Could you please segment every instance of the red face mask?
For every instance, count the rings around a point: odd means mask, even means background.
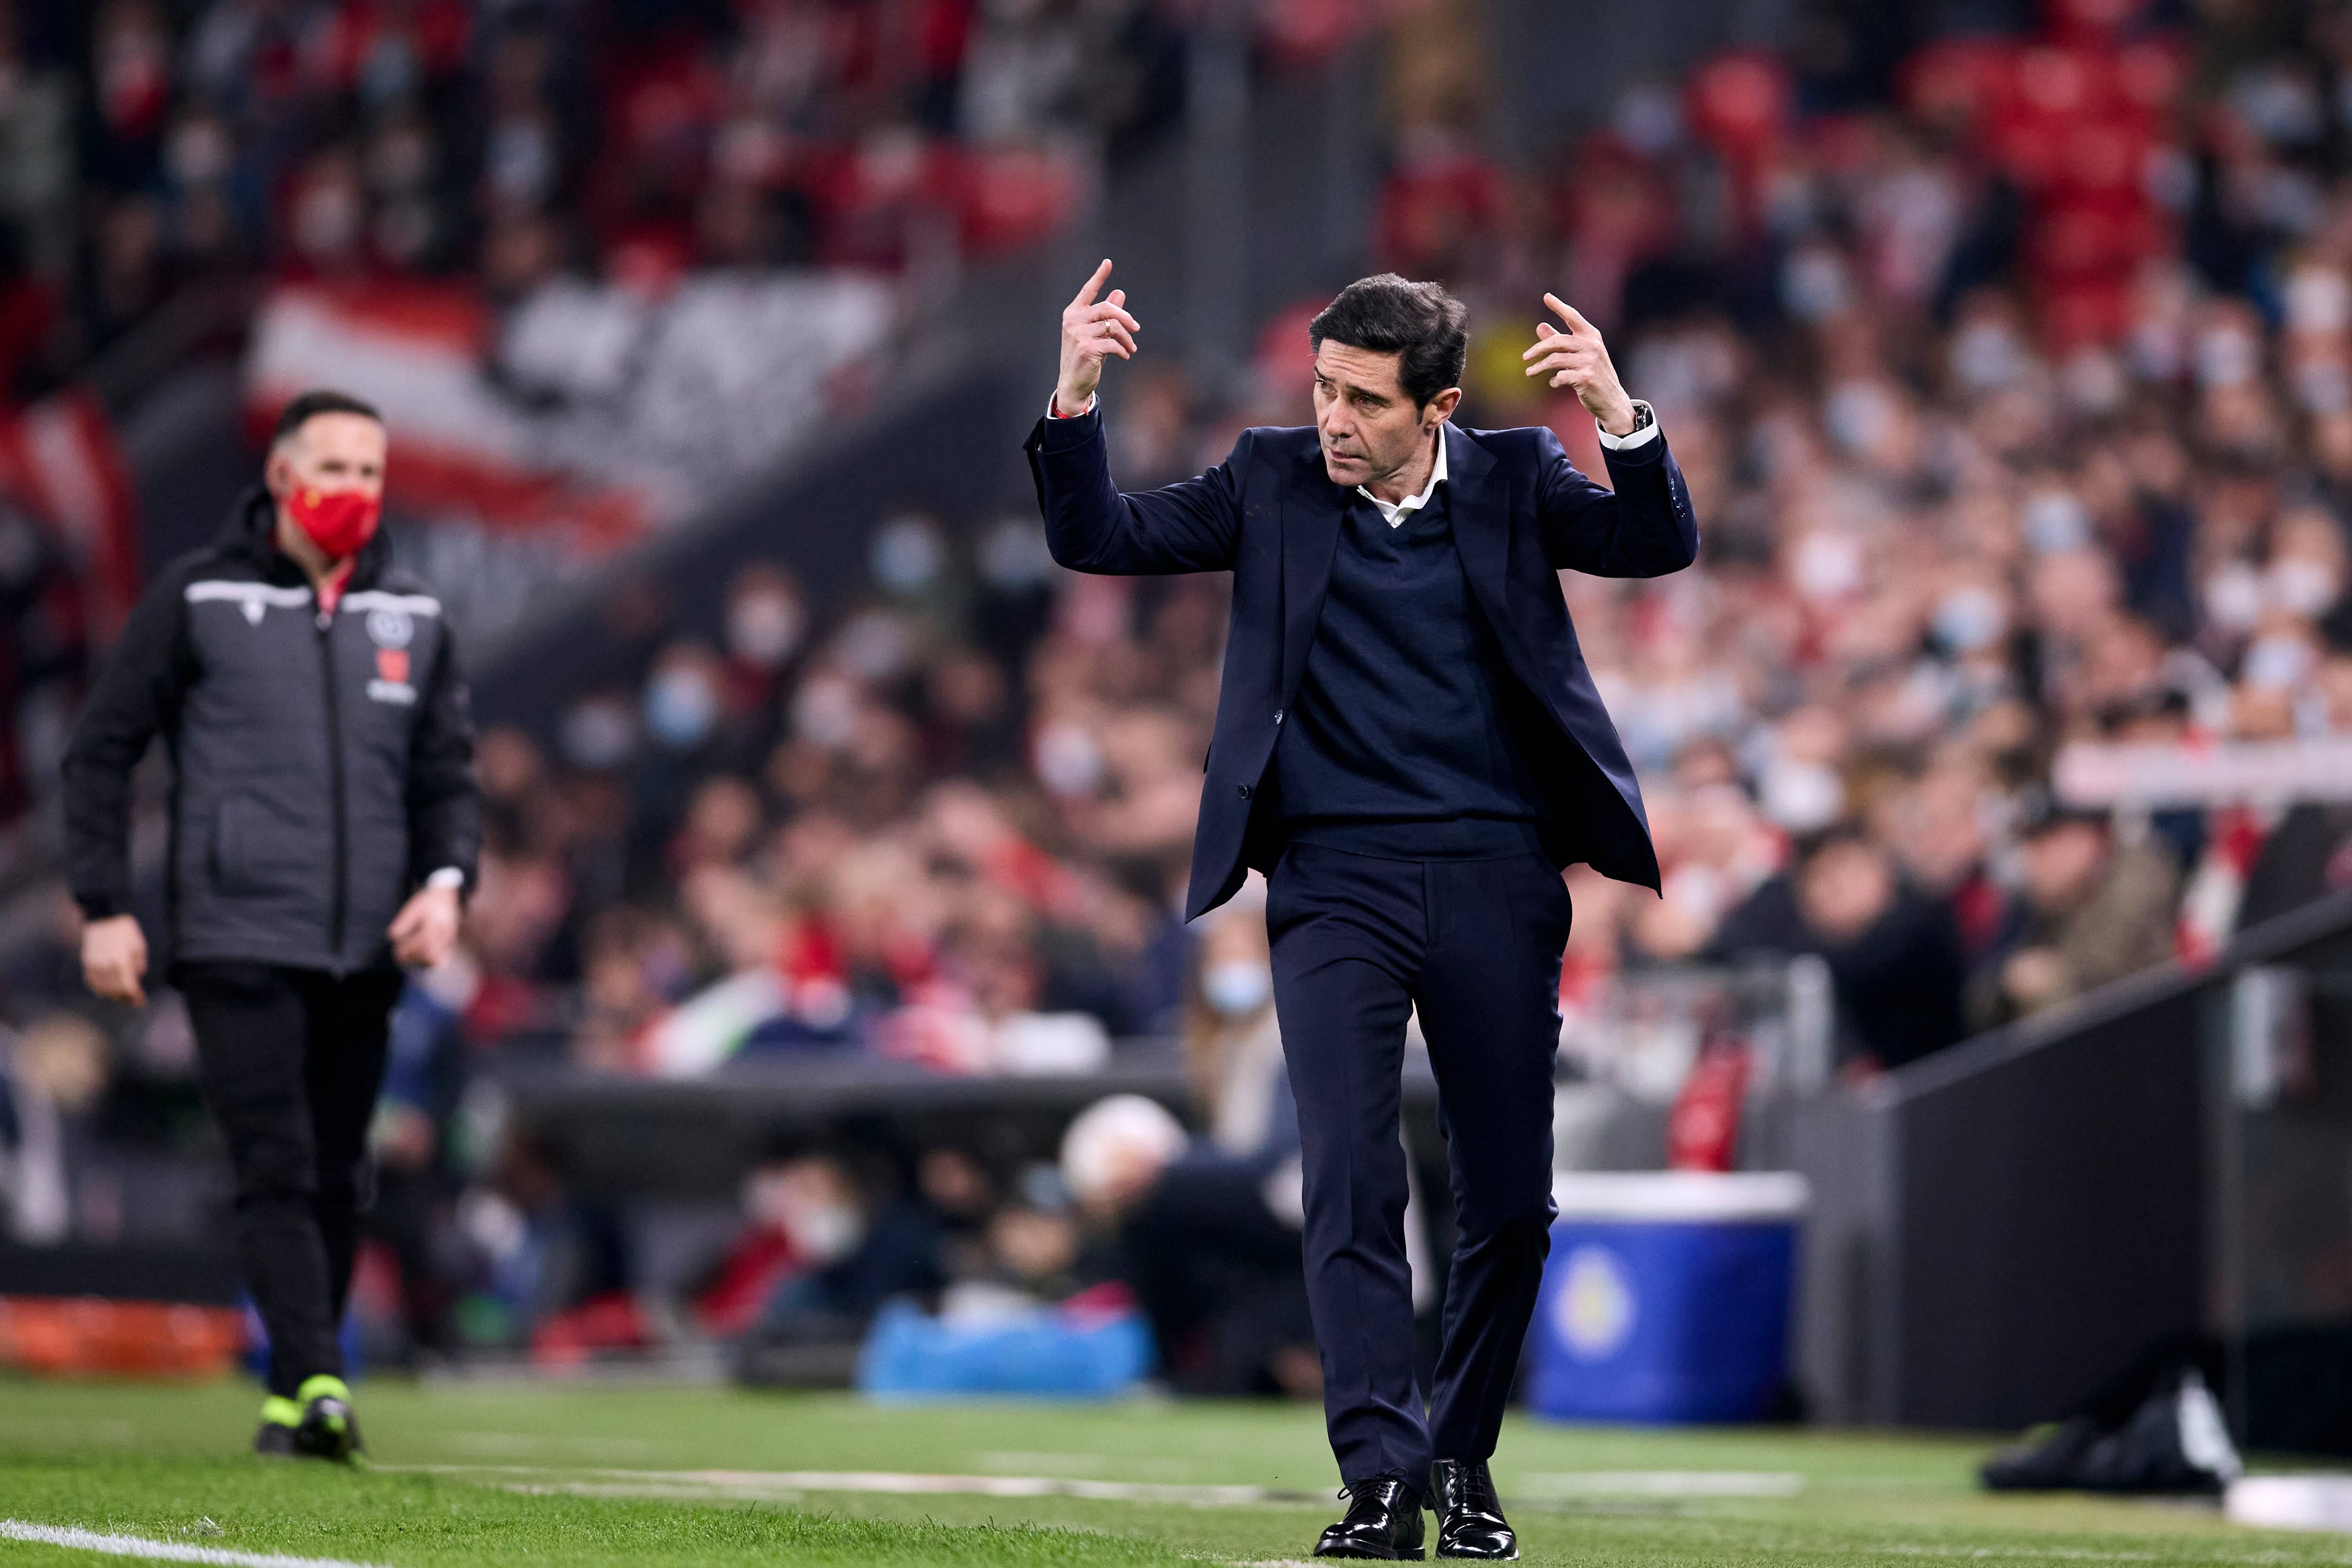
[[[304,485],[291,491],[286,501],[288,512],[305,533],[331,560],[340,561],[352,555],[374,535],[381,518],[381,500],[356,490],[324,492]]]

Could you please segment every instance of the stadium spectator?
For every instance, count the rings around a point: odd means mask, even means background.
[[[1848,1066],[1864,1070],[1899,1066],[1948,1046],[1959,1037],[1963,972],[1957,932],[1948,908],[1906,884],[1890,853],[1857,827],[1828,829],[1803,846],[1790,873],[1774,878],[1727,917],[1709,947],[1711,955],[1729,961],[1766,954],[1818,953],[1830,964]]]
[[[1153,1326],[1165,1375],[1180,1390],[1227,1395],[1273,1392],[1318,1397],[1322,1384],[1300,1268],[1301,1179],[1297,1124],[1275,1012],[1261,882],[1254,877],[1248,894],[1205,921],[1190,984],[1183,1045],[1205,1133],[1120,1206],[1126,1273]]]
[[[761,1173],[764,1210],[791,1243],[793,1266],[774,1286],[746,1343],[746,1353],[754,1359],[779,1345],[856,1344],[879,1307],[896,1296],[933,1294],[944,1285],[938,1220],[919,1200],[901,1192],[895,1175],[878,1157],[856,1157],[848,1151],[820,1148],[786,1160]]]
[[[2158,963],[2173,952],[2173,914],[2179,876],[2168,846],[2152,837],[2125,840],[2104,816],[2046,806],[2024,825],[2021,840],[2023,894],[1979,980],[1971,1008],[1982,1026],[2030,1013]]]

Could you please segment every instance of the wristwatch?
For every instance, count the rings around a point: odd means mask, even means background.
[[[1659,438],[1660,432],[1655,416],[1651,405],[1640,400],[1632,400],[1633,421],[1632,428],[1622,436],[1613,435],[1605,427],[1598,427],[1597,432],[1601,445],[1606,452],[1622,452],[1644,447]]]

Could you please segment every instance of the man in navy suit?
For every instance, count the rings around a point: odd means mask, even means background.
[[[1131,495],[1113,485],[1095,393],[1107,356],[1132,357],[1139,326],[1104,261],[1063,314],[1059,384],[1026,446],[1053,556],[1067,568],[1112,574],[1233,571],[1234,608],[1192,868],[1188,919],[1228,900],[1252,866],[1265,872],[1276,1007],[1299,1115],[1305,1174],[1304,1262],[1324,1371],[1328,1426],[1350,1508],[1318,1542],[1318,1556],[1420,1558],[1424,1506],[1440,1514],[1439,1556],[1516,1557],[1487,1471],[1549,1248],[1558,982],[1572,911],[1560,871],[1573,861],[1655,889],[1660,879],[1635,777],[1579,650],[1556,571],[1654,577],[1690,564],[1698,541],[1688,491],[1649,407],[1627,397],[1598,331],[1550,294],[1566,331],[1540,326],[1526,371],[1573,390],[1598,422],[1614,493],[1577,471],[1549,428],[1469,432],[1450,425],[1466,358],[1466,309],[1440,287],[1384,274],[1350,284],[1313,321],[1315,427],[1247,429],[1224,462],[1197,479]],[[1459,1226],[1427,1412],[1415,1381],[1398,1097],[1407,1020],[1417,1008],[1438,1084]]]

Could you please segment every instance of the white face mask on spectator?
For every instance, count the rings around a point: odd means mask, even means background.
[[[718,719],[718,697],[708,676],[697,669],[685,668],[665,672],[648,687],[646,700],[646,720],[648,730],[663,744],[674,750],[689,750],[707,738]]]
[[[1092,734],[1082,725],[1065,721],[1047,725],[1038,731],[1034,744],[1033,767],[1037,776],[1052,794],[1066,800],[1093,795],[1104,778],[1104,758]]]
[[[793,1205],[783,1216],[782,1227],[797,1256],[813,1264],[829,1264],[851,1254],[864,1238],[865,1219],[856,1208],[845,1203],[830,1202]]]
[[[2300,684],[2317,661],[2313,646],[2297,637],[2273,634],[2257,639],[2247,650],[2242,667],[2242,678],[2249,687],[2268,689],[2287,689]]]
[[[2218,626],[2232,631],[2247,631],[2260,619],[2263,606],[2263,583],[2252,565],[2234,561],[2222,563],[2206,576],[2201,588],[2207,616]]]
[[[910,595],[920,592],[934,580],[942,563],[944,549],[936,526],[919,515],[907,515],[886,521],[874,534],[870,566],[876,580],[893,594]]]
[[[1202,995],[1209,1006],[1227,1017],[1242,1017],[1256,1010],[1271,994],[1271,974],[1266,965],[1245,959],[1228,959],[1207,965],[1202,973]]]
[[[2022,530],[2029,546],[2038,554],[2057,554],[2082,548],[2089,542],[2091,532],[2089,520],[2080,501],[2068,491],[2054,489],[2039,490],[2025,500],[2021,514]]]
[[[591,696],[574,704],[566,713],[560,727],[559,742],[565,758],[575,766],[593,773],[614,767],[626,760],[635,742],[635,729],[630,713],[619,700],[607,696]]]
[[[847,1256],[864,1240],[866,1219],[857,1205],[834,1189],[837,1184],[805,1164],[756,1173],[748,1181],[744,1195],[745,1209],[753,1218],[779,1232],[789,1241],[798,1262],[820,1267]]]
[[[2288,556],[2273,559],[2264,574],[2264,593],[2270,603],[2300,616],[2316,618],[2333,606],[2341,594],[2341,585],[2336,572],[2323,562],[2305,556]]]
[[[2000,595],[1983,584],[1969,584],[1953,589],[1939,601],[1933,615],[1933,630],[1937,642],[1951,652],[1966,654],[1979,651],[1994,644],[2007,630],[2007,608]]]
[[[2008,385],[2019,374],[2024,356],[2013,331],[2006,323],[1990,320],[1977,320],[1961,328],[1953,338],[1950,349],[1950,365],[1956,380],[1970,393],[1990,392]]]
[[[1837,598],[1858,590],[1863,583],[1864,564],[1861,544],[1850,536],[1832,530],[1818,529],[1802,537],[1795,546],[1789,571],[1796,587],[1808,599],[1819,601]]]
[[[980,559],[982,574],[991,586],[1003,593],[1015,593],[1034,588],[1045,582],[1056,569],[1042,526],[1033,519],[1008,516],[994,525],[982,542]]]
[[[1836,770],[1822,763],[1780,758],[1767,765],[1759,781],[1759,805],[1767,816],[1789,832],[1802,834],[1829,826],[1839,818],[1844,809],[1844,791],[1842,777]]]

